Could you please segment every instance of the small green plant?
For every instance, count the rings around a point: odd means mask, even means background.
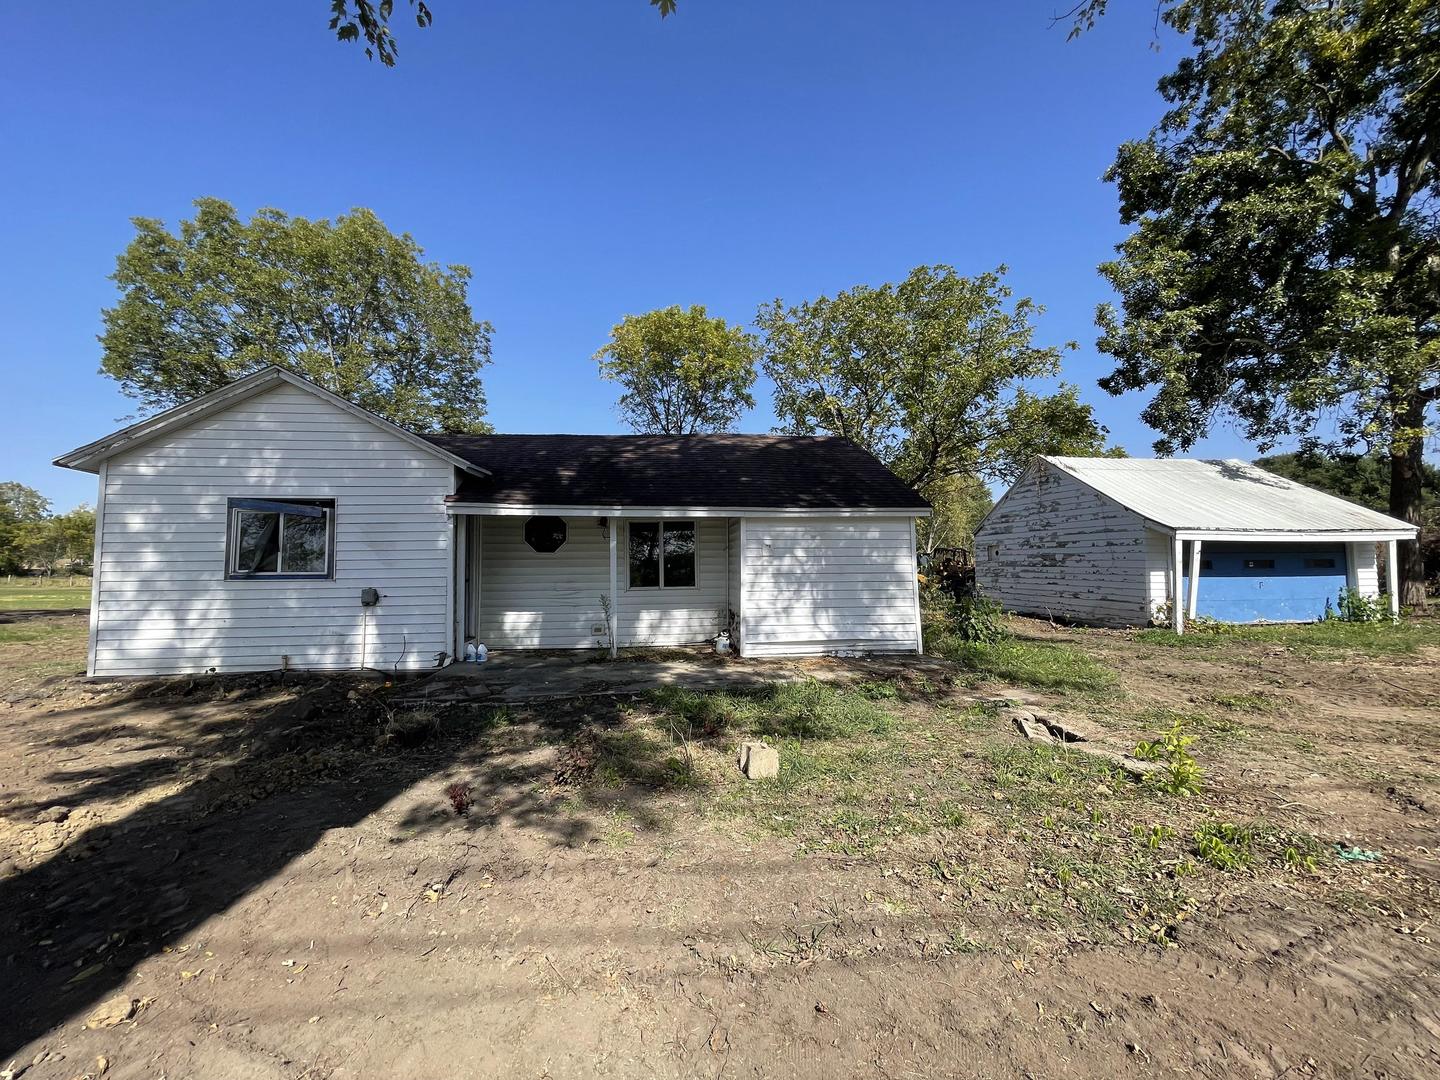
[[[894,680],[890,679],[857,682],[854,688],[857,693],[870,700],[891,700],[901,697],[900,688]]]
[[[1188,750],[1196,737],[1183,734],[1183,721],[1178,720],[1156,741],[1140,741],[1135,747],[1134,756],[1142,760],[1163,763],[1164,769],[1150,776],[1150,782],[1169,794],[1184,796],[1198,795],[1202,789],[1203,771]]]
[[[1282,862],[1285,868],[1293,872],[1316,873],[1318,869],[1318,860],[1316,855],[1307,853],[1297,846],[1291,845],[1285,848],[1282,855]]]
[[[597,646],[601,647],[608,653],[614,646],[613,630],[614,620],[613,599],[607,594],[603,593],[598,596],[604,619],[604,630],[602,635],[597,638]]]
[[[953,606],[952,623],[954,631],[963,641],[975,644],[992,645],[1004,640],[1008,635],[1003,622],[1003,607],[999,602],[977,593],[960,598]]]
[[[1228,822],[1219,822],[1203,825],[1194,834],[1194,854],[1217,870],[1228,871],[1243,869],[1249,866],[1253,860],[1252,847],[1254,837],[1253,830]]]
[[[1334,620],[1353,623],[1375,623],[1390,619],[1389,602],[1387,596],[1368,597],[1347,586],[1340,589],[1335,608],[1331,607],[1327,598],[1325,618],[1329,620]]]
[[[1149,850],[1156,851],[1166,842],[1174,838],[1176,832],[1172,827],[1161,824],[1154,824],[1147,830],[1135,825],[1132,834],[1138,839],[1142,839]]]

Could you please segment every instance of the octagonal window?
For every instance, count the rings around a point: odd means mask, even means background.
[[[527,544],[534,550],[541,553],[554,553],[566,542],[566,525],[563,517],[535,516],[528,519],[524,528],[524,537]]]

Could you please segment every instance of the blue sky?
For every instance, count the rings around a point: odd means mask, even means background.
[[[1147,453],[1153,435],[1136,418],[1144,398],[1110,399],[1094,383],[1111,365],[1094,350],[1093,308],[1109,294],[1095,269],[1122,236],[1113,189],[1100,180],[1119,142],[1146,132],[1162,110],[1154,82],[1180,56],[1181,42],[1163,35],[1156,52],[1150,4],[1117,4],[1098,29],[1071,43],[1049,20],[1066,2],[938,3],[909,0],[682,0],[678,14],[662,22],[644,0],[431,0],[435,26],[416,31],[399,1],[400,66],[387,70],[329,34],[325,0],[268,0],[231,4],[153,1],[143,4],[16,5],[6,13],[0,187],[6,213],[0,259],[0,364],[6,396],[0,427],[0,477],[35,485],[62,509],[94,498],[94,478],[49,466],[54,455],[109,432],[134,409],[98,371],[100,312],[116,295],[108,277],[138,214],[176,222],[202,194],[228,199],[247,215],[263,205],[317,218],[371,206],[393,230],[410,232],[433,259],[472,267],[472,308],[495,325],[489,416],[500,431],[617,431],[613,386],[599,382],[592,356],[622,314],[702,302],[715,314],[748,324],[760,302],[779,297],[794,302],[862,283],[896,281],[918,263],[950,263],[966,274],[1009,263],[1014,289],[1046,305],[1041,342],[1080,341],[1064,371],[1131,453]],[[1220,431],[1199,452],[1248,456],[1248,445]],[[765,386],[744,430],[764,431],[773,423]]]

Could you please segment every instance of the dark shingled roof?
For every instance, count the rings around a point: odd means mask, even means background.
[[[844,438],[829,436],[711,435],[675,436],[651,435],[436,435],[424,437],[442,449],[491,471],[490,477],[464,476],[454,501],[516,504],[637,507],[734,507],[820,509],[922,509],[929,505],[868,452]]]

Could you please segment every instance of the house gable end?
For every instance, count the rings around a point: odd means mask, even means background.
[[[476,476],[489,475],[485,468],[447,451],[431,442],[292,373],[272,366],[217,390],[136,423],[56,458],[54,465],[97,473],[101,463],[119,454],[129,452],[165,435],[181,430],[287,384],[310,394],[336,409],[358,417],[415,448]]]

